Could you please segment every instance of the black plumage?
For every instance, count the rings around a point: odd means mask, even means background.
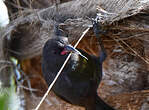
[[[102,78],[102,64],[106,56],[106,54],[103,48],[105,47],[101,46],[102,51],[100,55],[102,55],[100,57],[92,56],[80,49],[77,49],[88,59],[81,57],[78,53],[74,52],[72,53],[71,57],[65,67],[52,89],[55,93],[57,95],[63,99],[64,100],[72,104],[77,105],[83,106],[88,110],[114,110],[114,109],[105,103],[97,94],[97,89],[99,85]],[[69,52],[65,50],[67,45],[68,47],[69,43],[67,37],[57,37],[47,41],[45,45],[44,45],[42,57],[42,69],[43,75],[48,85],[50,85],[54,79],[59,70],[63,64]]]

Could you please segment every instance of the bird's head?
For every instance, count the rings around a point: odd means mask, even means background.
[[[44,52],[45,53],[46,52],[51,56],[57,55],[58,56],[63,56],[67,55],[71,52],[75,53],[79,55],[80,55],[85,58],[85,56],[84,56],[76,49],[70,44],[69,45],[68,38],[66,37],[58,37],[54,39],[50,39],[49,42],[48,40],[44,47],[43,53]]]
[[[71,50],[68,48],[70,45],[68,41],[68,38],[66,37],[56,37],[58,38],[54,38],[47,41],[44,47],[43,52],[50,55],[54,55],[63,56],[68,54],[74,50]]]

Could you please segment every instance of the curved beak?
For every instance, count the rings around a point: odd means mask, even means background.
[[[63,48],[65,49],[60,53],[63,55],[69,52],[77,53],[79,55],[88,60],[89,59],[80,53],[82,52],[78,52],[80,51],[76,49],[71,45],[67,45]]]

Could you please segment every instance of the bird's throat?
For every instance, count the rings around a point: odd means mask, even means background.
[[[59,54],[64,55],[69,54],[67,53],[70,52],[65,49]]]

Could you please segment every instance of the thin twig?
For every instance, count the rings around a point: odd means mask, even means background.
[[[7,60],[0,60],[0,64],[6,64],[13,65],[13,63]]]
[[[18,6],[21,7],[20,1],[18,0],[16,1]],[[20,8],[19,13],[21,15],[23,15],[22,10]]]
[[[147,28],[142,28],[144,27],[140,28],[136,28],[130,27],[126,27],[122,26],[124,27],[120,26],[115,27],[110,29],[116,29],[121,30],[125,31],[123,30],[127,31],[131,31],[140,32],[138,31],[143,32],[149,32],[149,29]]]
[[[136,55],[142,59],[145,63],[149,64],[149,60],[148,62],[147,59],[146,59],[140,55],[132,48],[128,45],[125,41],[121,40],[123,44],[125,44],[131,51],[135,53],[135,55]]]
[[[20,84],[18,87],[23,88],[23,89],[35,92],[40,91],[37,89],[29,88]]]
[[[138,56],[140,58],[146,63],[149,64],[149,63],[148,59],[146,59],[140,55],[132,48],[123,40],[122,39],[117,37],[117,39],[118,39],[120,40],[118,41],[114,39],[116,42],[120,44],[119,42],[120,41],[125,45],[133,52],[134,52],[134,54]],[[122,46],[121,46],[121,47],[125,48]]]
[[[50,91],[53,86],[58,78],[60,74],[64,68],[69,59],[71,55],[71,53],[70,53],[63,64],[61,68],[57,74],[55,78],[51,84],[48,89],[39,103],[35,109],[36,110],[38,110],[41,105]],[[89,31],[90,27],[88,28],[84,31],[82,35],[77,42],[74,47],[75,49],[79,43],[88,31]]]

